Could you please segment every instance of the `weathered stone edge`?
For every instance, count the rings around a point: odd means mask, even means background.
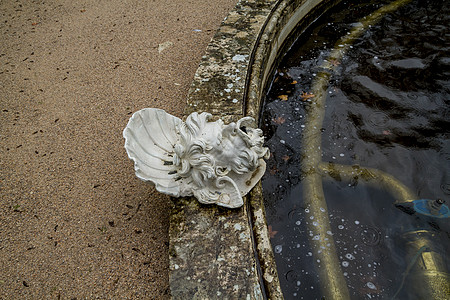
[[[247,206],[233,210],[199,204],[196,199],[173,199],[170,224],[169,277],[172,299],[265,299],[264,290],[259,277],[258,264],[252,242],[252,231]],[[193,112],[207,111],[217,118],[223,118],[226,122],[235,121],[244,116],[244,104],[243,93],[247,79],[247,72],[250,57],[261,30],[276,1],[249,1],[240,1],[223,22],[210,43],[196,73],[188,95],[185,117]]]
[[[237,210],[224,210],[218,207],[201,205],[194,199],[174,199],[171,217],[170,238],[170,282],[172,297],[176,299],[260,299],[265,298],[282,299],[276,267],[268,233],[263,203],[261,186],[257,185],[246,199],[248,206]],[[320,9],[334,1],[328,0],[306,0],[254,1],[240,1],[224,21],[209,45],[195,76],[189,92],[185,116],[196,111],[206,111],[212,113],[215,118],[221,118],[228,122],[237,120],[245,115],[258,119],[262,96],[265,89],[264,85],[278,58],[277,53],[282,49],[290,32],[310,23],[309,11]],[[253,229],[254,235],[254,245],[251,238]]]
[[[206,111],[211,113],[215,116],[224,118],[226,121],[231,120],[235,121],[244,115],[244,92],[250,60],[256,42],[260,33],[273,9],[278,4],[277,0],[241,0],[223,21],[209,45],[196,73],[188,95],[185,116],[196,111]]]

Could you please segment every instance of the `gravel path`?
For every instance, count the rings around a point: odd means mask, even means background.
[[[191,0],[162,1],[120,0],[81,1],[77,0],[21,1],[0,1],[0,281],[0,299],[164,299],[168,298],[168,229],[169,199],[135,177],[132,162],[127,158],[123,145],[122,131],[133,112],[145,107],[159,107],[179,117],[182,113],[187,92],[195,71],[210,39],[222,20],[235,4],[236,0],[211,1]]]

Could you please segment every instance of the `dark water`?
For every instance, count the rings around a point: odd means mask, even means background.
[[[450,35],[449,28],[450,10],[448,1],[413,1],[393,12],[386,15],[356,40],[340,61],[331,61],[337,67],[328,85],[325,116],[322,131],[322,161],[346,165],[356,165],[378,169],[392,175],[415,193],[418,199],[443,199],[449,206],[450,184]],[[320,278],[316,270],[318,266],[309,242],[314,237],[305,225],[314,222],[302,202],[302,134],[311,97],[311,86],[338,39],[349,32],[358,21],[383,5],[374,1],[342,2],[333,10],[320,18],[298,39],[279,66],[264,104],[261,121],[268,145],[272,153],[262,182],[267,216],[280,279],[286,299],[321,299]],[[395,199],[387,191],[355,180],[349,182],[324,179],[323,183],[332,231],[341,265],[352,299],[391,299],[395,294],[397,299],[421,299],[412,287],[420,288],[407,267],[415,263],[408,247],[411,238],[408,232],[424,229],[432,240],[427,245],[442,257],[444,267],[449,270],[450,223],[448,218],[438,219],[404,212],[393,205]]]

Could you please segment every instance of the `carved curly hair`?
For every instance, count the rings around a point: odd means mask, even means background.
[[[180,142],[175,145],[174,164],[180,167],[178,174],[183,178],[191,177],[194,184],[199,188],[203,188],[212,181],[219,186],[221,179],[233,172],[237,174],[242,174],[257,169],[259,159],[268,155],[268,149],[263,147],[263,142],[262,131],[259,129],[247,128],[245,133],[240,126],[254,119],[250,118],[243,118],[237,122],[224,126],[222,121],[215,122],[207,122],[211,119],[212,115],[204,112],[200,114],[196,113],[191,114],[179,129]],[[221,161],[217,153],[221,151],[225,146],[221,144],[224,139],[232,145],[228,147],[236,148],[238,155],[234,157],[230,157],[225,161]],[[207,125],[209,130],[212,134],[205,133]]]

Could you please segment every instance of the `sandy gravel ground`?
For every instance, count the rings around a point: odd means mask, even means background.
[[[135,177],[132,164],[123,147],[122,131],[133,111],[146,107],[159,107],[180,117],[191,80],[207,44],[222,20],[237,0],[177,0],[173,1],[155,0],[53,0],[33,1],[0,0],[0,283],[0,299],[168,299],[168,229],[169,199]]]

